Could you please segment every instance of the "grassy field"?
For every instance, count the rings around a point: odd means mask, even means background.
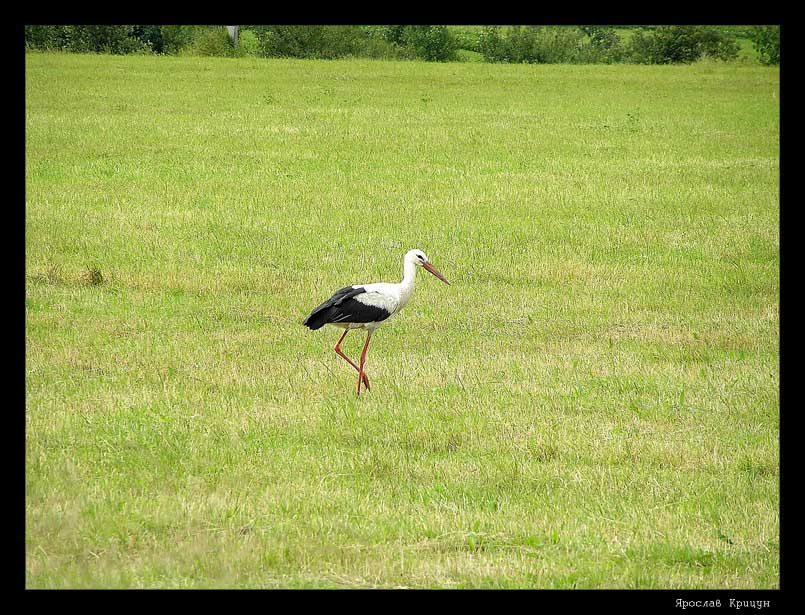
[[[779,378],[779,70],[714,62],[685,66],[539,66],[363,61],[298,61],[28,54],[26,61],[26,577],[27,587],[345,587],[774,588],[779,586],[778,392]],[[331,351],[340,332],[301,327],[307,312],[344,284],[401,279],[403,253],[414,246],[424,250],[453,286],[420,272],[417,293],[408,308],[374,335],[367,366],[373,390],[357,399],[355,373]],[[353,332],[342,347],[355,357],[364,335]]]

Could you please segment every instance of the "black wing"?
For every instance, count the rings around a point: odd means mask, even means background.
[[[302,323],[313,331],[329,323],[359,323],[378,322],[386,319],[391,315],[388,311],[380,307],[367,305],[353,298],[366,292],[365,288],[349,286],[338,290],[326,301],[314,309]]]

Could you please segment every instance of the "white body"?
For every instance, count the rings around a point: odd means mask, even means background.
[[[327,323],[342,329],[365,329],[369,331],[373,331],[401,310],[410,300],[414,290],[417,265],[417,256],[418,250],[411,250],[404,257],[404,276],[402,281],[396,284],[383,282],[360,285],[353,285],[353,288],[363,288],[367,291],[353,298],[364,304],[382,308],[391,314],[388,318],[378,322],[358,323]]]

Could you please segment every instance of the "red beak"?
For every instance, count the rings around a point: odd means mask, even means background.
[[[449,281],[429,262],[423,263],[423,267],[428,271],[446,284],[450,285]]]

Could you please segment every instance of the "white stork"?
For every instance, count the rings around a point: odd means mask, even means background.
[[[358,395],[360,395],[362,382],[369,391],[369,381],[364,369],[367,350],[372,334],[382,323],[402,309],[409,301],[413,293],[415,284],[416,268],[421,266],[445,283],[449,285],[448,281],[430,262],[422,250],[415,249],[407,252],[404,258],[404,277],[400,283],[377,283],[349,286],[339,289],[326,301],[317,307],[308,315],[303,324],[312,330],[317,330],[327,323],[345,330],[334,348],[335,352],[358,371]],[[367,335],[360,359],[360,367],[352,361],[340,350],[340,344],[351,329],[366,329]]]

